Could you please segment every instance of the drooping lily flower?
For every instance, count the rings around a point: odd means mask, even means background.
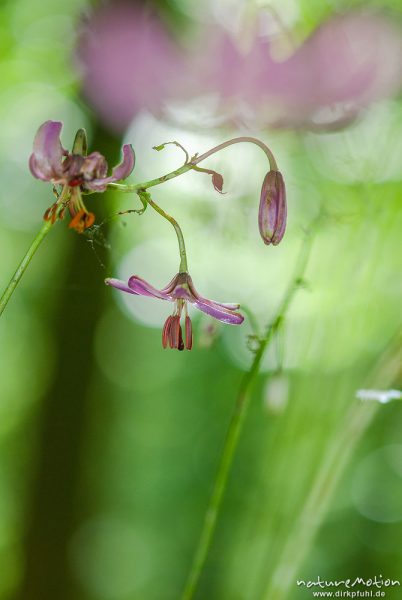
[[[244,318],[240,313],[236,312],[240,304],[221,303],[201,297],[196,290],[190,276],[187,272],[178,272],[166,287],[159,290],[138,276],[131,276],[127,282],[112,278],[105,279],[105,283],[128,293],[156,298],[169,301],[175,304],[173,313],[165,322],[162,333],[162,344],[164,348],[168,347],[180,350],[191,350],[193,341],[191,320],[187,311],[187,303],[193,304],[197,309],[218,320],[228,324],[239,325],[243,322]],[[184,340],[181,325],[181,318],[184,313]]]
[[[279,171],[272,170],[267,173],[264,179],[261,192],[258,220],[260,234],[263,240],[266,245],[272,244],[275,245],[279,244],[283,237],[286,227],[287,215],[286,192],[284,181],[282,175]]]
[[[56,203],[45,212],[44,218],[54,222],[58,216],[62,219],[64,207],[68,206],[72,219],[69,226],[81,233],[93,224],[95,216],[86,209],[82,197],[82,192],[104,192],[108,184],[128,177],[134,168],[135,156],[131,145],[125,144],[122,149],[123,153],[123,161],[113,169],[111,175],[107,177],[108,167],[107,162],[103,155],[96,151],[86,156],[86,134],[82,129],[77,132],[72,153],[64,149],[59,138],[63,123],[54,121],[47,121],[41,125],[34,139],[33,150],[29,160],[29,165],[32,175],[38,179],[62,186],[62,190]]]

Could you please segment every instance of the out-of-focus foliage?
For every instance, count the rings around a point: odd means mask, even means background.
[[[171,306],[102,288],[104,277],[137,274],[162,287],[177,271],[178,257],[173,229],[149,208],[142,217],[134,214],[114,218],[91,240],[58,224],[39,250],[0,321],[0,600],[24,596],[24,600],[168,600],[179,597],[196,543],[239,382],[253,358],[246,341],[252,326],[218,327],[212,335],[208,318],[194,315],[196,343],[192,353],[162,351],[160,330]],[[271,145],[287,185],[290,224],[282,244],[266,248],[259,237],[257,219],[259,192],[268,165],[254,147],[232,147],[204,164],[224,174],[226,196],[217,195],[205,174],[190,173],[154,189],[152,197],[181,223],[186,239],[192,277],[201,294],[223,301],[238,301],[252,312],[260,328],[272,318],[289,283],[305,229],[321,209],[325,213],[315,232],[311,259],[304,283],[275,342],[264,360],[234,464],[220,522],[198,596],[210,600],[255,600],[264,598],[269,582],[287,572],[282,552],[302,526],[306,500],[328,452],[342,433],[343,421],[358,389],[364,387],[375,363],[400,326],[401,270],[401,103],[396,96],[366,107],[358,121],[341,132],[321,134],[256,128],[251,132]],[[82,72],[75,53],[78,37],[94,4],[81,1],[9,0],[0,6],[0,284],[5,286],[53,199],[51,188],[31,177],[26,165],[35,131],[47,119],[64,120],[63,141],[70,148],[75,129],[86,126],[91,140],[114,148],[112,136],[104,131],[80,93]],[[351,460],[314,545],[294,548],[300,579],[389,576],[401,580],[402,410],[398,401],[382,407]],[[136,147],[137,163],[133,178],[137,183],[177,168],[184,157],[173,145],[156,154],[151,147],[175,138],[193,154],[245,131],[228,125],[208,127],[208,105],[193,106],[202,128],[180,128],[182,106],[171,120],[141,109],[122,136]],[[179,43],[213,22],[237,29],[238,23],[267,6],[262,2],[191,2],[176,0],[152,7]],[[40,478],[53,451],[43,447],[46,425],[53,422],[56,432],[82,430],[63,456],[73,482],[64,515],[67,534],[56,524],[60,508],[48,500],[63,480],[63,471],[48,472],[50,489],[40,488]],[[302,40],[333,13],[361,7],[357,2],[288,1],[271,5],[283,23]],[[45,555],[49,542],[64,549],[55,558],[60,589],[42,591],[29,566]],[[88,197],[92,210],[107,215],[138,207],[136,197],[111,194]],[[370,5],[398,21],[398,2],[389,1]],[[38,533],[35,527],[41,501],[47,505],[49,528]],[[294,580],[284,582],[292,599],[307,597]],[[71,350],[81,335],[80,363]],[[387,599],[399,598],[399,589],[387,591]],[[75,386],[57,385],[61,374]],[[67,407],[65,421],[56,411],[57,406]],[[91,313],[95,313],[93,329],[86,335]]]

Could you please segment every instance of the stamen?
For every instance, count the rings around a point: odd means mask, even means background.
[[[162,335],[162,345],[165,350],[167,347],[170,335],[172,316],[169,316],[166,320],[163,328]]]
[[[181,325],[180,322],[180,316],[176,314],[173,314],[166,319],[162,332],[162,345],[164,349],[168,346],[173,349],[184,350],[184,345]]]
[[[45,212],[43,216],[43,218],[45,221],[49,221],[53,219],[53,215],[55,211],[55,204],[54,204],[48,208]]]
[[[95,215],[86,211],[85,209],[80,209],[75,215],[69,224],[69,228],[75,229],[78,233],[82,233],[86,229],[90,227],[94,223],[95,219]]]
[[[85,216],[85,229],[86,229],[92,226],[95,220],[95,216],[93,213],[87,212]]]
[[[176,315],[172,316],[169,339],[169,343],[171,349],[176,349],[179,347],[180,333],[180,317]]]
[[[178,349],[179,351],[183,351],[184,349],[184,344],[182,334],[182,328],[179,320],[179,332]]]
[[[187,350],[191,350],[192,348],[193,343],[192,326],[191,320],[189,316],[187,315],[185,319],[185,346]]]
[[[58,205],[59,204],[55,203],[45,211],[44,216],[43,215],[44,220],[49,221],[53,224],[54,224],[57,218],[58,214]]]

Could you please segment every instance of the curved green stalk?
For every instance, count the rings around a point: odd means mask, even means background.
[[[180,600],[192,600],[196,591],[212,542],[220,509],[225,491],[229,474],[241,431],[249,406],[251,389],[259,370],[262,359],[268,346],[284,319],[297,290],[301,287],[311,251],[311,234],[306,232],[293,277],[280,305],[279,309],[274,319],[267,327],[256,352],[249,371],[243,376],[228,429],[211,495],[205,516],[203,526],[185,587]],[[317,220],[315,220],[310,229],[311,229]]]
[[[45,237],[50,230],[53,224],[51,221],[44,221],[43,225],[30,246],[20,263],[0,299],[0,315],[2,314],[14,291],[34,255]]]
[[[141,191],[161,184],[194,169],[195,166],[207,158],[229,146],[239,143],[253,143],[262,149],[266,155],[270,165],[270,169],[277,171],[278,169],[276,161],[271,151],[268,146],[256,138],[244,136],[242,137],[237,137],[222,143],[199,156],[192,157],[190,161],[186,163],[179,168],[161,177],[142,183],[129,185],[113,183],[108,184],[108,187],[118,190],[122,192],[131,193]]]
[[[195,165],[197,164],[210,156],[231,145],[239,143],[252,143],[256,145],[261,148],[266,155],[268,159],[270,166],[271,170],[277,171],[278,169],[276,161],[272,152],[266,144],[261,141],[257,138],[246,136],[238,137],[222,143],[201,155],[193,158],[189,163]]]
[[[180,261],[179,272],[188,272],[187,258],[184,239],[182,231],[178,223],[172,216],[167,213],[158,205],[152,200],[150,194],[145,192],[140,192],[139,196],[144,199],[146,203],[150,205],[155,211],[171,223],[175,230],[178,241],[180,256]]]

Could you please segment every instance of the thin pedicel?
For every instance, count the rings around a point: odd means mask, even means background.
[[[321,217],[321,213],[311,224],[305,234],[292,278],[283,298],[276,315],[267,326],[263,335],[260,339],[251,366],[242,378],[221,454],[211,496],[206,510],[203,524],[188,577],[180,600],[192,600],[197,590],[206,562],[213,539],[217,522],[239,438],[249,407],[251,389],[258,374],[261,362],[278,329],[281,325],[297,292],[302,286],[311,251],[313,236],[316,230],[316,226]]]

